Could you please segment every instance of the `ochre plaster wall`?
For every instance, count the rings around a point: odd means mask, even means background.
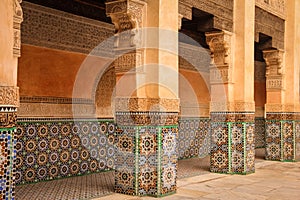
[[[180,99],[183,101],[191,101],[190,97],[191,98],[193,98],[193,92],[196,96],[199,104],[200,103],[209,103],[210,99],[210,96],[208,88],[209,84],[207,86],[203,78],[199,73],[200,72],[181,69],[179,70],[180,76]],[[187,80],[190,85],[188,89],[182,83],[184,78],[186,82]]]
[[[88,56],[84,54],[59,50],[27,45],[22,45],[22,56],[19,60],[18,71],[18,85],[20,88],[20,96],[38,97],[39,96],[53,97],[78,98],[86,98],[90,99],[94,93],[98,75],[105,66],[107,60],[97,57]],[[73,94],[74,84],[76,87],[76,91]],[[79,84],[75,85],[75,80]]]
[[[181,106],[181,114],[190,116],[207,117],[209,116],[209,111],[208,111],[210,99],[209,85],[206,84],[205,79],[208,78],[203,76],[208,76],[208,74],[207,73],[199,74],[199,72],[190,70],[180,69],[179,72],[179,94]]]
[[[72,97],[72,92],[76,74],[80,66],[85,59],[86,55],[77,53],[61,51],[57,50],[33,46],[27,45],[22,45],[22,56],[19,60],[18,69],[18,85],[20,89],[20,96],[41,96],[64,97]]]

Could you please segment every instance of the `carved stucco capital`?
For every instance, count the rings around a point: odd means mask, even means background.
[[[209,32],[205,33],[206,37],[206,41],[209,46],[211,53],[210,77],[211,82],[212,84],[217,83],[225,83],[232,82],[231,57],[232,34],[229,32],[225,31],[221,31],[219,32]]]
[[[284,70],[283,61],[284,51],[278,50],[263,50],[263,56],[265,60],[266,64],[266,88],[268,89],[283,90],[284,88]]]
[[[265,59],[266,65],[266,77],[276,75],[280,75],[284,74],[283,71],[283,67],[282,65],[284,52],[280,50],[263,50],[263,58]]]
[[[106,3],[106,14],[111,18],[113,23],[115,26],[116,39],[115,42],[115,47],[124,48],[132,47],[138,45],[141,41],[141,36],[138,31],[138,29],[144,27],[144,19],[146,11],[146,4],[144,1],[136,0],[120,0],[118,1],[112,1]]]

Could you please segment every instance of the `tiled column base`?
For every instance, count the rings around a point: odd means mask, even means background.
[[[15,124],[16,116],[15,112],[15,108],[0,108],[0,199],[15,199],[14,196],[15,184],[14,180],[15,168],[14,162],[15,158],[15,152],[14,148],[15,144],[14,140]]]
[[[211,165],[210,169],[212,172],[221,173],[246,174],[251,173],[255,171],[254,163],[255,155],[254,128],[254,113],[215,112],[211,114],[211,130],[212,134],[211,159]]]
[[[296,129],[295,127],[296,133],[296,139],[295,137],[296,141],[295,140],[296,147],[296,154],[295,158],[296,156],[296,161],[300,161],[300,120],[297,119],[296,123],[295,121]]]
[[[295,113],[267,113],[266,124],[266,160],[285,161],[295,161],[297,156],[296,157],[297,149],[296,151],[297,141],[297,134],[296,130],[299,130],[299,122],[297,121],[298,115]]]
[[[116,139],[116,148],[117,146],[115,161],[116,168],[115,187],[115,191],[119,193],[143,196],[162,196],[174,193],[176,190],[177,166],[177,152],[178,118],[177,113],[164,113],[136,112],[134,113],[126,112],[116,113],[117,124]]]

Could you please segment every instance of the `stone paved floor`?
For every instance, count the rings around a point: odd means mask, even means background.
[[[98,197],[109,194],[113,193],[114,182],[114,178],[113,171],[100,173],[61,179],[57,180],[41,182],[33,184],[20,185],[16,187],[16,200],[71,200],[88,199]]]
[[[264,149],[256,149],[256,173],[249,175],[229,175],[209,173],[209,157],[203,158],[194,158],[179,161],[178,168],[178,192],[174,195],[162,198],[163,199],[178,199],[182,200],[195,199],[258,199],[300,199],[300,162],[296,163],[285,163],[263,160],[264,156]],[[68,178],[52,181],[42,182],[35,184],[29,184],[16,187],[16,200],[56,200],[60,199],[65,200],[85,199],[104,200],[140,200],[155,199],[148,197],[135,197],[117,194],[113,194],[114,176],[113,172],[104,172],[106,173],[93,174],[84,176]]]
[[[69,200],[88,199],[102,196],[110,194],[114,192],[114,172],[104,172],[106,173],[90,174],[90,175],[67,178],[52,181],[40,182],[39,183],[22,185],[16,187],[16,200],[59,200]],[[182,160],[179,161],[178,172],[178,177],[181,178],[194,176],[209,173],[209,157],[204,158],[194,158]]]
[[[249,175],[232,175],[209,173],[198,176],[191,177],[180,179],[178,181],[178,190],[176,194],[159,199],[168,200],[188,200],[193,199],[214,200],[218,199],[225,200],[253,200],[257,199],[262,200],[296,200],[300,199],[300,162],[282,162],[259,160],[256,163],[256,172]],[[93,200],[147,200],[156,199],[158,198],[144,197],[136,197],[117,194],[114,194]]]

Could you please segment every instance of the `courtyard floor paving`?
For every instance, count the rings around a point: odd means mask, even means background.
[[[281,162],[260,160],[260,161],[256,163],[256,172],[248,175],[233,175],[209,173],[197,176],[184,178],[178,180],[178,189],[176,194],[161,198],[163,200],[188,200],[195,199],[210,200],[214,199],[227,200],[234,200],[239,199],[248,200],[268,200],[266,199],[275,200],[293,200],[300,199],[300,162]],[[145,200],[156,199],[158,198],[146,197],[136,197],[118,194],[112,194],[101,198],[93,199],[96,200]]]

